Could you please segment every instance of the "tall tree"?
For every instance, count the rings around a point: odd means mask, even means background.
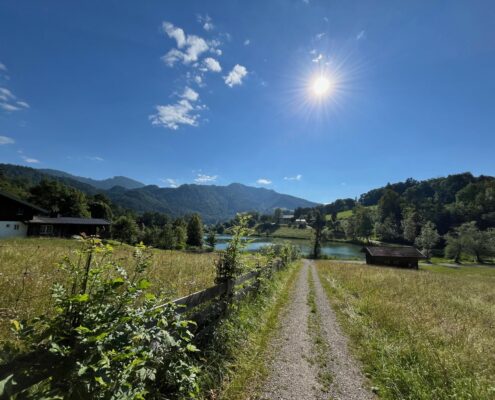
[[[365,238],[369,241],[369,237],[372,235],[373,229],[373,217],[369,209],[360,205],[359,205],[354,208],[353,213],[355,228],[355,235],[358,237]]]
[[[203,243],[203,226],[201,218],[197,213],[191,216],[188,222],[187,229],[187,245],[197,247],[202,247]]]
[[[126,242],[132,244],[136,242],[139,231],[138,227],[135,221],[132,217],[124,215],[120,217],[113,223],[112,228],[112,236],[116,239],[120,240],[121,243]]]
[[[429,221],[424,224],[421,230],[421,234],[417,237],[415,242],[417,246],[423,249],[425,253],[425,256],[429,259],[431,256],[431,251],[434,247],[440,240],[440,236],[437,231],[434,223]]]
[[[313,242],[313,258],[318,259],[321,254],[321,250],[322,232],[325,225],[325,218],[319,210],[315,210],[315,221],[313,227],[314,231]]]

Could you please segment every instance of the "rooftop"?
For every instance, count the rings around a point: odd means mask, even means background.
[[[44,224],[57,225],[61,224],[66,225],[110,225],[110,222],[104,219],[92,218],[86,218],[64,217],[59,217],[55,218],[35,216],[32,220],[28,221],[29,224]]]
[[[406,246],[397,247],[387,246],[365,246],[362,251],[367,252],[374,257],[386,257],[409,258],[426,258],[419,250],[414,247]]]

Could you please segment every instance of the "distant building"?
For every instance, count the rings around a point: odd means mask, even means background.
[[[102,234],[109,231],[111,223],[103,219],[60,217],[49,217],[49,212],[37,206],[22,200],[6,192],[0,191],[0,238],[11,237],[45,236],[69,237],[76,235],[84,234],[89,235]]]
[[[413,247],[408,247],[404,246],[400,247],[384,246],[367,246],[362,249],[366,256],[366,263],[368,264],[392,266],[418,269],[418,263],[420,259],[425,259],[426,257],[417,249]]]
[[[20,199],[6,192],[0,191],[0,238],[5,237],[25,237],[28,232],[28,226],[27,221],[31,220],[36,215],[47,215],[48,211]]]
[[[296,218],[295,223],[297,227],[303,229],[301,228],[305,228],[307,227],[307,223],[306,219],[297,219]]]
[[[283,215],[280,217],[279,224],[284,225],[288,225],[293,221],[294,217],[294,215]]]

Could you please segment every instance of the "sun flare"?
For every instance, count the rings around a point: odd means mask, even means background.
[[[332,89],[332,85],[330,79],[325,76],[321,75],[317,77],[316,77],[313,82],[311,86],[312,91],[314,95],[318,97],[322,97],[328,95]]]

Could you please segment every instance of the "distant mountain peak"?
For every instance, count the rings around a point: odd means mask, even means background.
[[[60,177],[70,178],[78,181],[84,183],[88,184],[98,189],[108,190],[116,186],[122,187],[126,189],[135,189],[144,187],[146,185],[136,180],[123,176],[114,176],[114,177],[101,180],[77,176],[62,171],[50,169],[40,169],[40,171],[49,175]]]

